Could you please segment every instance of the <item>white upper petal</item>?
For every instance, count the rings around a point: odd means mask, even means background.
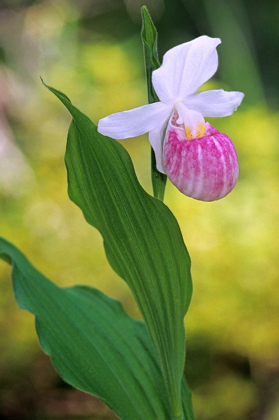
[[[174,101],[178,99],[183,99],[188,95],[193,94],[198,88],[215,74],[218,66],[218,58],[216,48],[221,42],[219,38],[211,38],[207,36],[201,36],[192,41],[180,45],[173,48],[166,53],[163,58],[163,63],[160,68],[154,71],[152,75],[152,82],[156,92],[161,101],[166,103]]]
[[[185,103],[190,109],[195,110],[199,112],[205,117],[223,117],[231,115],[237,108],[241,103],[243,99],[244,95],[242,92],[235,92],[237,91],[228,92],[221,89],[219,90],[213,90],[207,91],[192,95],[185,99]]]
[[[102,134],[117,139],[124,139],[137,136],[149,132],[154,129],[162,126],[162,125],[171,113],[172,109],[171,105],[167,105],[161,102],[157,102],[152,104],[148,104],[128,111],[119,112],[108,116],[100,120],[98,126],[98,131]]]
[[[187,108],[185,105],[182,101],[178,101],[176,104],[176,110],[178,114],[178,118],[176,122],[178,124],[183,124],[186,131],[186,135],[188,139],[192,139],[198,137],[203,136],[203,135],[205,131],[205,122],[203,117],[201,113],[195,110]],[[204,132],[199,134],[199,132],[203,126]],[[187,129],[189,130],[188,136],[187,134]],[[190,137],[188,137],[189,134]]]

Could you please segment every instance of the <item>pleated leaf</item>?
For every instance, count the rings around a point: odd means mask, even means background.
[[[45,352],[51,356],[54,365],[61,376],[65,381],[77,388],[97,396],[102,400],[122,419],[169,419],[168,407],[164,398],[166,393],[159,367],[154,358],[151,342],[144,324],[128,317],[119,302],[106,296],[99,291],[89,287],[82,286],[61,289],[47,279],[31,265],[21,252],[8,242],[0,238],[0,257],[13,265],[13,280],[15,295],[19,305],[36,316],[36,327],[41,345]]]
[[[66,99],[65,95],[52,88],[49,88],[61,101],[71,113],[73,120],[69,131],[66,155],[66,164],[68,172],[69,196],[82,210],[87,221],[99,230],[104,239],[104,245],[107,257],[112,267],[128,284],[132,291],[144,318],[156,350],[168,393],[174,417],[181,418],[181,381],[183,372],[185,355],[185,334],[183,320],[191,299],[192,288],[190,272],[190,260],[176,219],[167,207],[160,201],[147,194],[139,184],[129,155],[119,142],[99,134],[95,125]]]
[[[85,286],[79,286],[68,288],[59,288],[36,270],[19,250],[5,239],[0,238],[0,257],[13,266],[12,275],[15,294],[19,306],[35,315],[37,332],[42,348],[52,359],[53,364],[61,376],[66,382],[79,389],[97,396],[103,401],[122,419],[132,420],[143,419],[154,419],[167,420],[171,416],[166,398],[166,391],[160,369],[157,362],[153,346],[146,328],[142,322],[131,319],[124,311],[121,305],[117,300],[109,298],[96,289]],[[193,420],[191,408],[191,396],[185,381],[183,381],[183,392],[185,396],[184,409],[186,419]]]
[[[143,46],[146,75],[147,80],[148,96],[149,103],[157,102],[159,99],[153,87],[152,82],[152,72],[160,67],[159,57],[158,56],[157,42],[158,36],[157,31],[152,21],[149,13],[146,7],[144,5],[142,8],[142,26],[141,37]]]

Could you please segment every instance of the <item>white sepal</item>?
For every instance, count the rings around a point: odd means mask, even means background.
[[[141,135],[152,130],[157,127],[161,127],[165,120],[171,115],[172,107],[161,102],[157,102],[152,104],[148,104],[128,111],[124,111],[112,114],[100,120],[98,126],[98,131],[102,134],[117,139],[124,139]]]
[[[159,126],[161,127],[157,127],[149,132],[149,141],[154,151],[156,159],[156,166],[158,171],[164,174],[165,174],[165,170],[163,164],[163,141],[165,134],[167,124],[169,120],[168,118],[163,125]]]
[[[223,117],[231,115],[237,108],[241,103],[245,94],[241,92],[234,91],[228,92],[221,89],[219,90],[214,90],[206,91],[196,94],[192,95],[187,98],[187,104],[191,109],[199,112],[205,117]]]

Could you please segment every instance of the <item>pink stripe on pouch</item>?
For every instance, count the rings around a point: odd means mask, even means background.
[[[163,156],[163,162],[166,173],[172,183],[185,195],[203,201],[212,201],[220,199],[226,196],[234,187],[237,181],[239,170],[237,154],[234,145],[228,136],[219,132],[207,122],[205,136],[191,140],[187,140],[184,129],[174,125],[170,122],[167,129],[164,143]]]

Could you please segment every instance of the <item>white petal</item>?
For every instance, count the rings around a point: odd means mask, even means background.
[[[211,38],[206,36],[202,36],[192,41],[182,44],[173,48],[166,53],[163,58],[163,63],[161,67],[153,72],[152,77],[152,82],[156,92],[161,101],[168,102],[179,99],[183,99],[188,95],[194,93],[198,88],[215,74],[218,66],[218,58],[216,48],[221,42],[219,38]]]
[[[171,112],[172,107],[160,102],[146,105],[127,111],[112,114],[100,120],[98,126],[98,131],[102,134],[117,139],[124,139],[137,136],[148,132],[162,125]]]
[[[169,120],[168,118],[160,127],[157,127],[151,131],[150,130],[149,137],[149,141],[154,151],[156,159],[156,166],[159,172],[160,172],[164,174],[166,173],[163,165],[163,144],[165,136],[165,132],[167,124]]]
[[[183,124],[186,134],[188,140],[198,137],[203,137],[205,130],[205,122],[203,117],[201,113],[191,109],[187,108],[183,102],[179,101],[176,104],[176,110],[178,114],[178,118],[176,122],[178,125]]]
[[[191,96],[185,100],[185,102],[189,108],[195,110],[199,112],[205,117],[223,117],[231,115],[237,108],[241,103],[243,99],[244,95],[242,92],[235,92],[237,91],[228,92],[221,90],[212,90],[199,93]]]

